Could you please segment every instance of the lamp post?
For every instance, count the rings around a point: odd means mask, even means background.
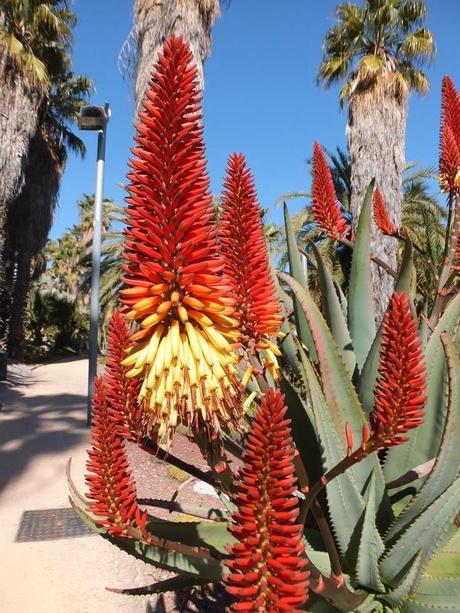
[[[106,103],[104,107],[91,106],[87,105],[82,107],[79,116],[79,129],[86,130],[98,131],[98,137],[96,171],[95,204],[93,230],[92,261],[92,271],[90,301],[90,320],[88,374],[87,417],[87,425],[91,425],[92,400],[94,385],[94,380],[97,374],[98,332],[99,310],[99,291],[100,269],[102,215],[104,173],[107,125],[111,114],[109,103]]]

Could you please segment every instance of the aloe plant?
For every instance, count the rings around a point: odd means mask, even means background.
[[[179,37],[167,39],[140,117],[129,188],[122,309],[113,315],[108,331],[109,351],[105,375],[97,382],[87,476],[88,494],[82,497],[69,478],[70,501],[78,515],[101,536],[137,558],[175,573],[174,577],[153,585],[118,590],[139,595],[222,582],[233,599],[229,611],[394,611],[409,612],[458,610],[460,547],[457,525],[460,502],[460,369],[460,298],[456,265],[459,217],[457,173],[460,166],[460,123],[460,99],[451,82],[444,84],[442,144],[449,135],[450,148],[441,147],[441,183],[447,185],[451,219],[446,231],[446,254],[431,314],[414,302],[413,244],[390,222],[381,193],[368,186],[355,236],[341,216],[328,166],[318,143],[314,149],[313,213],[323,232],[354,249],[348,291],[341,289],[315,247],[306,255],[318,271],[323,298],[318,306],[310,295],[287,209],[285,215],[290,273],[270,273],[253,178],[242,154],[229,157],[221,225],[216,229],[205,168],[197,77],[188,46]],[[140,504],[124,447],[126,440],[213,486],[221,499],[220,509],[204,509],[173,501],[152,500],[148,511]],[[373,214],[380,229],[404,245],[400,270],[387,272],[395,277],[395,291],[383,321],[376,330],[371,291],[370,230]],[[170,453],[170,442],[179,426],[186,428],[210,466],[206,472]],[[192,517],[191,521],[163,520],[155,514],[155,505]],[[231,458],[240,458],[243,467],[235,472]]]

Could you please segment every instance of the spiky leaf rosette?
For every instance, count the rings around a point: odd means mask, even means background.
[[[222,216],[219,226],[219,234],[222,253],[225,258],[225,271],[231,284],[236,301],[236,314],[239,320],[239,328],[241,332],[240,342],[246,350],[256,349],[262,352],[262,360],[275,376],[278,369],[276,356],[281,354],[278,348],[272,341],[271,337],[279,334],[282,321],[279,302],[276,296],[269,263],[263,230],[260,207],[257,198],[254,179],[243,154],[231,154],[228,160],[222,196]]]
[[[211,434],[219,430],[221,423],[231,421],[236,426],[240,413],[240,395],[234,365],[237,360],[232,344],[238,337],[230,289],[223,279],[224,260],[218,253],[217,236],[205,159],[201,120],[201,99],[196,70],[189,47],[181,37],[169,37],[160,56],[140,115],[130,175],[125,250],[125,282],[129,287],[121,291],[124,304],[129,307],[128,318],[138,321],[141,329],[132,335],[130,353],[124,364],[132,367],[128,374],[142,379],[140,397],[148,412],[147,425],[157,432],[161,442],[168,444],[177,424],[181,422],[193,428],[204,428]]]
[[[117,422],[120,435],[133,440],[137,440],[142,433],[141,417],[142,409],[138,400],[140,389],[139,379],[126,377],[130,366],[125,366],[121,363],[125,357],[131,334],[130,330],[120,311],[116,310],[112,315],[109,323],[107,335],[107,360],[104,375],[104,379],[107,401],[110,406],[113,417]]]
[[[372,434],[369,443],[373,448],[386,447],[402,443],[408,440],[403,433],[421,424],[426,397],[426,378],[422,346],[418,335],[416,321],[412,314],[407,294],[395,293],[392,297],[383,322],[383,326],[379,370],[375,395],[374,409],[371,415]]]
[[[312,211],[314,219],[318,226],[332,239],[338,239],[343,237],[350,232],[350,227],[346,220],[343,216],[338,203],[331,171],[320,144],[315,141],[313,151],[312,171],[313,173],[312,192],[311,196],[312,200]]]
[[[138,506],[136,488],[130,471],[123,441],[119,433],[108,402],[105,386],[102,379],[96,377],[93,401],[93,407],[91,433],[91,448],[88,452],[87,470],[86,481],[89,487],[88,497],[89,501],[88,510],[97,517],[96,522],[108,528],[108,532],[115,535],[128,535],[130,528],[137,528],[148,538],[145,529],[147,514],[141,512]]]
[[[307,598],[308,582],[307,561],[304,556],[303,527],[295,523],[299,514],[297,498],[293,496],[296,486],[293,462],[294,450],[282,394],[276,390],[269,390],[257,411],[247,438],[243,461],[233,500],[238,510],[232,516],[232,523],[229,528],[239,542],[229,547],[230,557],[224,562],[230,571],[225,577],[226,589],[236,599],[229,611],[270,611],[274,613],[284,611],[298,611]]]
[[[454,190],[460,188],[460,97],[451,78],[447,76],[443,78],[442,87],[442,104],[441,119],[440,142],[440,153],[439,168],[441,188],[446,191]]]
[[[398,236],[398,229],[394,223],[390,219],[386,205],[381,192],[379,188],[377,188],[374,194],[373,203],[374,218],[377,226],[383,234],[391,236]]]

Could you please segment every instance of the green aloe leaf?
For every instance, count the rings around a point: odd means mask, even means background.
[[[384,599],[391,604],[397,606],[406,599],[408,595],[411,591],[417,579],[421,567],[423,554],[419,551],[405,568],[405,572],[403,576],[399,581],[396,587],[385,595]]]
[[[347,552],[351,539],[364,512],[364,501],[350,471],[346,471],[328,484],[326,488],[329,510],[338,544],[343,554]],[[345,449],[343,444],[338,438],[336,430],[322,390],[310,360],[300,347],[299,351],[303,354],[303,362],[308,383],[308,390],[316,420],[319,438],[321,442],[324,471],[326,472],[341,461],[345,456]]]
[[[362,427],[365,423],[365,418],[354,387],[350,379],[341,354],[323,317],[309,293],[305,291],[297,281],[288,275],[280,272],[279,276],[290,285],[304,312],[314,340],[320,365],[322,389],[335,431],[335,435],[340,442],[342,450],[346,450],[345,437],[345,426],[348,421],[356,446],[361,442],[362,432]],[[376,463],[376,458],[373,454],[352,468],[355,477],[358,490],[362,491],[370,475],[372,468]],[[378,487],[379,493],[384,491],[383,476]]]
[[[384,544],[377,529],[376,522],[377,511],[376,504],[376,481],[375,474],[373,471],[368,490],[368,496],[360,534],[356,570],[356,578],[359,584],[376,591],[382,592],[385,588],[380,577],[378,561],[385,549]]]
[[[460,600],[460,577],[442,579],[435,577],[424,576],[418,585],[414,593],[410,595],[402,610],[411,613],[426,613],[427,610],[434,611],[453,611],[458,612]]]
[[[375,318],[372,285],[370,244],[371,236],[372,202],[375,180],[372,180],[366,192],[358,223],[353,251],[348,297],[348,306],[349,328],[359,371],[361,371],[375,336]]]
[[[170,541],[177,541],[186,545],[194,547],[204,547],[209,549],[213,555],[223,554],[227,553],[227,545],[236,543],[236,541],[227,528],[227,524],[223,522],[197,521],[182,522],[165,520],[156,518],[147,523],[147,528],[149,532],[155,536],[166,539]]]
[[[445,393],[444,389],[446,369],[446,365],[441,336],[442,332],[447,332],[451,337],[455,337],[460,324],[460,293],[449,304],[435,329],[431,335],[425,351],[425,361],[427,373],[427,400],[424,412],[424,422],[419,426],[409,431],[407,443],[389,449],[384,467],[385,481],[393,481],[413,467],[424,463],[437,455],[443,434],[446,415],[446,407],[443,401]],[[419,488],[422,484],[415,482],[414,487]]]
[[[420,573],[426,567],[432,557],[441,549],[452,534],[452,523],[457,515],[460,504],[460,477],[421,514],[417,517],[386,553],[380,564],[381,575],[385,583],[392,585],[397,584],[401,570],[411,563],[419,553],[421,557],[420,566]],[[414,578],[414,584],[418,578],[419,572]]]
[[[460,531],[457,529],[452,537],[449,541],[437,554],[430,562],[425,571],[425,575],[441,578],[456,578],[460,577]]]
[[[333,278],[320,253],[316,246],[312,242],[312,248],[316,259],[325,316],[330,329],[338,347],[341,351],[343,359],[349,373],[352,378],[356,365],[356,358],[354,354],[350,335],[344,314],[336,289]]]
[[[284,218],[287,243],[288,256],[290,275],[304,288],[304,292],[308,292],[307,280],[304,275],[294,232],[290,219],[288,209],[286,203],[284,203]],[[313,360],[317,362],[317,357],[315,345],[313,341],[311,332],[301,306],[297,297],[294,297],[294,311],[298,337],[307,348]]]
[[[368,414],[373,411],[374,401],[374,395],[378,372],[382,329],[382,325],[380,325],[364,364],[359,381],[359,395],[364,411]],[[398,278],[395,287],[395,292],[403,292],[409,295],[411,290],[411,284],[413,264],[413,247],[411,241],[406,239],[404,245],[404,251]]]
[[[447,404],[447,414],[442,437],[440,450],[432,469],[419,491],[385,536],[387,541],[393,538],[404,529],[425,509],[453,483],[459,473],[460,461],[460,353],[457,349],[454,342],[448,335],[444,334],[441,338],[444,348],[448,370],[448,384],[444,386],[445,393],[447,397],[443,404]]]
[[[105,528],[98,526],[91,515],[81,508],[76,500],[70,497],[71,504],[77,514],[87,526],[120,549],[145,562],[167,570],[184,573],[190,576],[195,576],[212,581],[218,580],[222,577],[223,568],[221,562],[209,556],[204,555],[198,552],[194,553],[192,548],[177,542],[170,542],[171,546],[176,546],[183,551],[169,549],[166,542],[164,547],[155,545],[147,544],[141,540],[125,537],[109,535]]]

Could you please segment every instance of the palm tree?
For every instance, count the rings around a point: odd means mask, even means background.
[[[72,131],[71,126],[76,120],[80,110],[92,89],[92,83],[87,77],[77,76],[68,71],[56,77],[49,96],[43,99],[37,130],[30,143],[26,167],[24,173],[24,187],[9,208],[7,221],[9,257],[14,256],[16,264],[16,270],[9,321],[8,352],[12,357],[21,358],[23,353],[28,301],[30,290],[32,260],[45,246],[52,223],[61,181],[69,151],[81,156],[85,153],[84,143]]]
[[[441,264],[446,226],[446,211],[435,196],[430,192],[429,181],[438,178],[433,168],[420,168],[414,163],[405,164],[402,183],[403,203],[400,227],[418,247],[414,254],[414,261],[417,271],[417,302],[423,305],[436,282],[434,271],[439,269]],[[324,259],[340,284],[346,288],[351,261],[351,253],[349,249],[328,238],[316,225],[310,205],[306,205],[291,219],[301,248],[309,251],[311,242],[315,243]],[[353,221],[350,209],[351,193],[351,166],[349,156],[337,146],[336,153],[327,151],[336,192],[342,213],[349,222]],[[310,200],[310,194],[299,192],[284,194],[280,200],[290,200],[296,198]],[[318,283],[313,269],[309,277],[313,292]],[[286,255],[280,259],[282,267],[286,262]],[[391,238],[397,248],[398,242]]]
[[[348,104],[348,121],[347,132],[351,166],[351,211],[355,223],[358,218],[365,191],[374,176],[388,204],[391,218],[399,226],[403,199],[401,179],[405,161],[405,129],[408,98],[412,90],[422,94],[428,90],[428,81],[420,66],[434,54],[435,48],[432,33],[422,25],[428,11],[423,0],[365,0],[362,6],[352,3],[339,4],[336,10],[337,23],[327,33],[324,40],[323,59],[319,67],[318,81],[326,87],[338,82],[344,83],[340,93],[340,105]],[[372,272],[377,315],[381,319],[393,287],[393,279],[375,265]],[[379,237],[374,229],[372,240],[373,253],[394,268],[396,261],[396,251],[392,239]]]
[[[0,195],[0,305],[2,309],[0,316],[0,379],[6,378],[6,335],[8,323],[4,308],[10,298],[5,281],[5,274],[11,278],[13,267],[8,268],[5,258],[11,253],[11,246],[4,244],[8,210],[24,185],[26,164],[32,140],[38,130],[39,114],[43,102],[49,94],[52,80],[51,75],[63,71],[68,61],[68,54],[72,40],[72,28],[75,23],[75,15],[69,10],[67,0],[0,0],[0,108]]]
[[[135,0],[134,11],[134,35],[137,42],[137,54],[135,62],[134,83],[136,106],[136,117],[139,112],[151,74],[154,63],[165,40],[171,33],[180,34],[189,42],[197,66],[202,83],[203,75],[202,63],[210,53],[211,47],[211,28],[219,13],[220,7],[219,0]]]

